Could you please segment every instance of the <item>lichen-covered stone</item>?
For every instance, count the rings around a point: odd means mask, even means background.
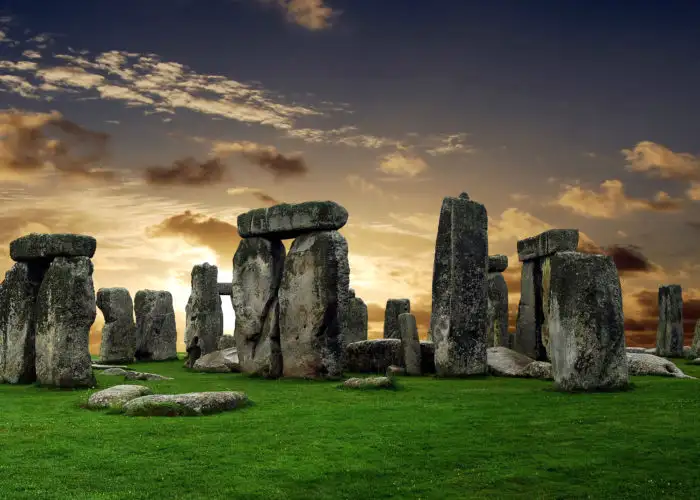
[[[345,324],[344,343],[347,344],[364,340],[367,340],[368,330],[368,311],[367,306],[361,298],[354,296],[354,292],[350,289],[351,293],[348,301],[347,316]]]
[[[294,238],[312,232],[340,230],[348,221],[348,213],[345,208],[332,201],[311,201],[295,204],[281,204],[265,208],[259,208],[239,215],[237,221],[238,232],[242,238],[257,237],[270,237],[278,239],[285,239]]]
[[[286,260],[278,295],[280,310],[280,335],[283,358],[283,372],[286,377],[318,378],[323,377],[337,377],[342,374],[343,342],[342,332],[344,331],[349,299],[349,270],[347,242],[341,234],[335,231],[325,231],[303,235],[295,239]]]
[[[389,366],[394,365],[400,366],[403,358],[402,343],[400,339],[373,339],[352,343],[345,346],[345,370],[352,373],[385,373]],[[420,344],[421,352],[421,373],[426,374],[435,374],[434,355],[434,343],[421,340]]]
[[[126,403],[123,407],[123,412],[128,416],[198,416],[223,412],[244,407],[249,402],[247,397],[243,392],[222,391],[220,392],[202,392],[168,395],[163,394],[142,396]]]
[[[231,348],[237,348],[234,335],[228,335],[224,334],[219,338],[218,345],[218,350],[223,350]]]
[[[651,354],[641,353],[626,353],[630,375],[636,376],[651,375],[672,377],[679,378],[695,378],[685,374],[672,362],[665,358]]]
[[[680,285],[659,286],[658,295],[659,319],[657,331],[656,351],[658,356],[679,357],[683,357],[683,310],[682,289]]]
[[[486,344],[487,287],[486,274],[488,260],[487,213],[483,205],[466,199],[446,197],[441,207],[436,244],[433,275],[431,329],[435,350],[435,363],[437,376],[463,376],[487,373]]]
[[[235,347],[228,349],[209,353],[197,359],[193,367],[193,371],[216,373],[227,373],[240,371],[240,367],[238,359],[237,349]]]
[[[186,314],[185,345],[190,346],[195,336],[198,338],[198,345],[201,349],[201,354],[204,355],[217,350],[219,338],[223,335],[223,313],[217,280],[218,274],[217,266],[206,263],[193,266],[191,273],[191,293],[185,309]]]
[[[85,257],[89,258],[93,257],[96,249],[96,239],[90,236],[74,234],[51,234],[31,233],[14,240],[10,244],[10,256],[14,261],[19,262],[41,259],[50,259],[56,257]]]
[[[401,299],[388,299],[385,308],[385,315],[383,329],[383,338],[388,339],[390,338],[401,339],[401,332],[399,328],[398,320],[399,314],[410,313],[410,300],[403,298]]]
[[[522,375],[529,378],[534,378],[544,380],[553,380],[552,366],[550,362],[539,361],[535,360],[524,368],[522,372]]]
[[[117,385],[94,393],[88,398],[87,407],[91,409],[120,408],[127,402],[139,397],[152,394],[152,390],[148,386],[134,385]]]
[[[538,235],[521,240],[517,242],[518,257],[520,261],[526,261],[551,255],[558,252],[569,251],[575,251],[578,245],[579,237],[579,231],[576,229],[551,229]]]
[[[134,306],[136,321],[136,330],[137,348],[135,354],[136,359],[144,361],[160,361],[177,359],[177,351],[176,347],[177,335],[173,299],[171,293],[167,291],[141,290],[135,294]]]
[[[524,375],[522,373],[526,366],[533,362],[533,359],[525,355],[502,346],[500,347],[491,347],[487,349],[487,357],[489,372],[493,375],[511,377],[519,377]]]
[[[28,384],[36,381],[35,357],[36,305],[39,289],[45,273],[48,263],[28,262],[30,263],[16,263],[6,272],[4,281],[0,286],[0,382],[15,384]]]
[[[240,242],[233,260],[233,268],[231,302],[236,315],[234,339],[236,344],[241,372],[271,378],[279,377],[282,373],[282,355],[280,343],[278,292],[285,263],[285,248],[280,240],[271,240],[263,238],[246,238]]]
[[[343,383],[343,387],[354,389],[389,389],[394,387],[394,381],[389,377],[366,377],[362,378],[352,378],[348,379]]]
[[[506,282],[503,276],[500,272],[490,272],[487,277],[487,337],[488,347],[503,346],[508,348],[508,290]]]
[[[151,373],[143,372],[131,371],[127,371],[124,376],[125,380],[138,381],[154,381],[173,380],[173,378]]]
[[[219,295],[230,296],[231,294],[232,288],[232,284],[230,283],[217,283],[217,287]]]
[[[504,271],[508,268],[508,256],[500,254],[496,254],[488,257],[487,273],[500,273]]]
[[[523,262],[521,272],[521,291],[516,322],[516,330],[512,345],[515,350],[536,360],[547,361],[549,357],[547,349],[548,337],[548,328],[547,319],[550,267],[550,257],[544,257],[533,260]]]
[[[416,319],[414,315],[409,313],[401,313],[398,318],[398,322],[401,335],[401,339],[406,372],[409,375],[421,375],[421,348],[417,328]]]
[[[112,376],[124,376],[131,371],[123,368],[117,367],[112,367],[101,371],[101,375]]]
[[[549,347],[555,384],[559,389],[567,391],[592,390],[616,390],[628,387],[629,377],[625,345],[621,290],[617,269],[611,257],[573,252],[562,252],[551,256],[551,268],[548,323],[549,331]]]
[[[133,302],[129,292],[126,288],[102,288],[97,291],[96,305],[102,312],[105,322],[102,330],[100,352],[100,363],[131,363],[134,359],[134,354],[136,350],[136,328],[133,310]]]

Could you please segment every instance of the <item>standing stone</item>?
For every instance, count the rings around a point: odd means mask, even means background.
[[[287,257],[278,296],[280,308],[280,334],[285,376],[309,378],[336,377],[342,375],[342,335],[349,295],[349,270],[347,242],[341,234],[335,231],[322,231],[297,237],[294,241]]]
[[[127,364],[133,362],[136,349],[136,326],[134,321],[133,302],[129,292],[126,288],[116,287],[112,288],[102,288],[97,291],[96,305],[102,311],[105,321],[102,331],[100,353],[100,362],[106,364]]]
[[[508,290],[506,282],[503,276],[500,272],[489,272],[487,278],[488,287],[487,306],[487,338],[489,347],[508,347]]]
[[[383,333],[383,338],[392,338],[401,339],[401,333],[398,322],[399,314],[410,313],[410,299],[388,299],[385,308],[385,315]]]
[[[141,290],[136,293],[134,301],[134,307],[136,319],[136,329],[137,347],[135,355],[137,360],[158,361],[177,359],[177,334],[172,294],[167,291]]]
[[[191,274],[191,293],[186,306],[186,316],[185,345],[190,346],[193,338],[198,337],[201,354],[204,355],[217,350],[219,338],[223,335],[223,313],[217,280],[218,274],[217,266],[206,263],[193,266]]]
[[[34,262],[15,263],[5,275],[4,281],[0,286],[0,381],[12,384],[27,384],[36,381],[35,356],[36,304],[40,285],[49,262]]]
[[[403,355],[407,375],[421,375],[421,346],[418,334],[416,320],[414,315],[409,313],[403,313],[399,315],[398,320],[401,336]]]
[[[433,273],[431,331],[435,347],[435,366],[437,376],[463,376],[487,373],[486,331],[487,293],[486,271],[488,262],[487,213],[483,205],[469,200],[464,192],[459,198],[446,197],[443,201],[439,220]]]
[[[657,331],[657,340],[656,344],[658,356],[669,357],[683,357],[683,312],[682,289],[680,285],[660,286],[658,293],[659,319]]]
[[[89,348],[89,330],[96,317],[95,293],[92,279],[93,267],[91,260],[87,257],[56,257],[51,263],[40,286],[37,303],[36,342],[36,370],[37,380],[40,384],[66,388],[81,387],[90,387],[96,385]]]
[[[624,331],[621,288],[617,269],[611,257],[603,255],[594,255],[575,252],[562,252],[551,256],[548,326],[550,338],[550,352],[555,386],[566,391],[613,390],[622,389],[628,386],[629,378]]]
[[[495,272],[500,273],[504,271],[508,268],[508,258],[506,255],[498,254],[497,255],[489,256],[488,261],[488,272],[493,273]]]
[[[360,341],[367,340],[368,334],[368,311],[367,306],[361,298],[355,296],[354,289],[349,289],[350,295],[347,310],[347,315],[344,338],[344,344]]]
[[[279,308],[277,304],[277,294],[285,263],[285,248],[281,241],[256,237],[242,239],[234,256],[231,295],[231,302],[236,315],[234,334],[241,372],[272,378],[280,377],[282,371],[282,354],[280,346],[279,317]]]
[[[514,341],[514,350],[533,359],[537,358],[538,351],[537,347],[536,320],[536,306],[537,296],[535,282],[535,268],[539,263],[535,260],[523,262],[521,270],[521,291],[516,321],[516,331]]]
[[[694,329],[694,334],[690,350],[686,356],[690,359],[695,359],[700,357],[700,318],[696,322]]]

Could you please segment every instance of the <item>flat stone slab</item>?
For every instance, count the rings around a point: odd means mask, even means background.
[[[394,387],[393,380],[389,377],[366,377],[364,378],[350,378],[343,383],[343,387],[354,389],[390,389]]]
[[[246,406],[249,401],[245,393],[231,391],[223,391],[219,392],[200,392],[170,395],[149,395],[133,399],[124,405],[123,409],[125,414],[129,416],[198,416],[223,412],[232,410]]]
[[[332,201],[311,201],[295,204],[281,204],[266,208],[255,209],[238,216],[237,221],[238,232],[242,238],[255,237],[273,237],[279,239],[286,239],[293,238],[306,233],[341,229],[348,221],[348,212],[344,207]]]
[[[219,295],[230,296],[232,292],[232,283],[217,283],[217,286]]]
[[[500,254],[496,254],[488,257],[488,267],[487,272],[501,272],[505,271],[508,267],[508,256]]]
[[[10,242],[10,255],[11,259],[18,262],[57,257],[85,257],[92,258],[96,250],[96,239],[90,236],[64,233],[51,234],[31,233]]]
[[[576,229],[552,229],[535,236],[517,241],[517,248],[519,261],[525,261],[543,257],[559,252],[566,251],[575,251],[578,245],[579,237],[579,231]]]
[[[124,369],[119,367],[114,367],[112,368],[108,368],[101,372],[102,375],[111,376],[125,376],[129,373],[133,373],[133,371]]]
[[[169,380],[173,380],[173,378],[151,373],[142,372],[129,371],[125,373],[125,380],[142,381],[154,381]]]
[[[673,363],[665,358],[650,354],[640,353],[626,353],[627,358],[629,374],[636,376],[650,375],[694,379],[696,378],[685,374]]]
[[[106,370],[114,368],[119,368],[123,370],[128,370],[129,368],[128,366],[124,365],[114,365],[96,364],[92,364],[92,369],[95,370]]]
[[[120,407],[129,401],[139,397],[152,394],[151,390],[148,386],[134,385],[118,385],[97,392],[91,395],[88,400],[87,407],[91,409],[98,409]]]

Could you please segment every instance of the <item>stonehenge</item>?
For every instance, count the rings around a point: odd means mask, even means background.
[[[659,316],[656,343],[657,355],[664,357],[683,357],[683,342],[684,338],[683,327],[683,312],[682,289],[680,285],[659,286],[658,293],[658,300]]]
[[[508,258],[504,255],[489,256],[488,263],[487,286],[487,343],[488,347],[509,347],[508,320],[508,288],[502,273],[508,266]]]

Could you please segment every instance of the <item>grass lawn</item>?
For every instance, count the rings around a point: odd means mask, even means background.
[[[255,404],[248,408],[206,417],[128,417],[80,409],[91,391],[60,391],[27,386],[0,385],[0,499],[9,499],[302,499],[434,499],[503,498],[542,499],[700,498],[700,381],[645,377],[634,378],[635,389],[629,392],[568,395],[551,391],[549,382],[489,377],[469,380],[398,377],[402,388],[396,391],[353,391],[337,389],[338,382],[266,381],[233,374],[201,374],[185,372],[181,362],[132,364],[136,369],[175,377],[174,381],[130,382],[148,385],[158,394],[212,390],[243,390]],[[125,382],[119,377],[98,376],[99,389]],[[700,377],[700,368],[675,361],[686,373]]]

